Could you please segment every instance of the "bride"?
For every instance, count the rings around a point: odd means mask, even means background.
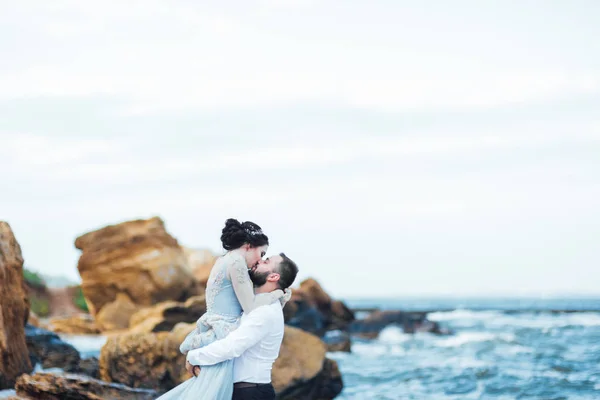
[[[257,224],[248,221],[241,223],[234,219],[227,219],[221,237],[222,244],[227,253],[216,261],[209,276],[206,291],[207,312],[196,322],[196,327],[184,340],[179,349],[184,354],[193,349],[199,348],[225,337],[238,326],[242,311],[247,313],[260,306],[280,301],[282,308],[292,295],[290,291],[276,290],[269,296],[255,298],[254,290],[248,271],[255,268],[266,253],[269,243],[268,238]],[[218,364],[204,367],[198,377],[193,377],[161,396],[158,400],[190,400],[194,399],[231,400],[233,391],[233,359]]]

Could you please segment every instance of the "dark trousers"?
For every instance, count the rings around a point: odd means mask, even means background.
[[[234,385],[232,400],[275,400],[275,392],[271,384],[259,384],[256,386],[251,387],[237,388]]]

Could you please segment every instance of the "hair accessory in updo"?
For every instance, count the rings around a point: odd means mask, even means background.
[[[224,249],[231,250],[239,248],[246,243],[251,245],[253,247],[258,247],[270,244],[269,243],[268,238],[263,232],[260,226],[250,221],[248,221],[241,223],[236,219],[231,218],[225,221],[225,226],[222,231],[221,240]]]
[[[251,229],[245,229],[245,231],[248,235],[252,236],[261,235],[263,234],[262,230],[258,229],[259,230]]]

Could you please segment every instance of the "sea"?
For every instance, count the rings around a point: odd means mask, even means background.
[[[447,336],[438,336],[426,333],[406,334],[397,326],[388,326],[376,340],[353,340],[351,353],[329,353],[329,357],[336,360],[342,373],[345,387],[338,399],[533,399],[555,400],[564,399],[600,399],[600,299],[579,298],[575,299],[475,299],[433,299],[412,298],[408,299],[379,299],[345,300],[351,308],[399,309],[409,311],[437,310],[428,317],[454,332]]]
[[[405,298],[401,299],[345,299],[350,308],[417,311],[432,311],[428,316],[453,332],[448,336],[438,336],[427,333],[405,334],[399,326],[389,326],[374,340],[353,339],[351,353],[328,353],[328,357],[336,360],[343,376],[344,390],[336,399],[342,400],[387,399],[539,399],[549,400],[570,399],[600,399],[600,299],[523,299],[462,299]],[[73,344],[84,357],[98,355],[105,338],[63,335],[63,339]],[[360,311],[357,316],[364,317],[368,311]]]

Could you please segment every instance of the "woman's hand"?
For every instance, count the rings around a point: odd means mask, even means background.
[[[284,294],[283,299],[284,299],[286,303],[291,299],[292,295],[292,290],[290,288],[286,288],[284,292]]]
[[[291,299],[292,294],[292,290],[290,288],[286,288],[283,295],[279,300],[282,307],[283,308],[287,302]]]

